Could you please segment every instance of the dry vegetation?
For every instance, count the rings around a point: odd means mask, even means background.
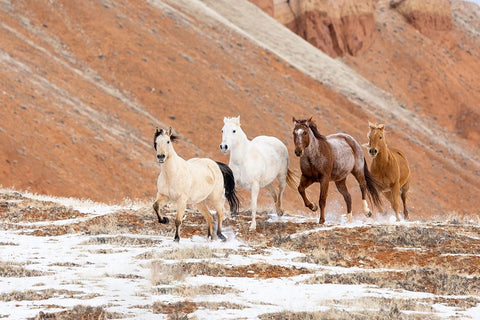
[[[103,274],[104,278],[135,282],[147,280],[150,284],[150,290],[136,293],[140,297],[176,297],[170,302],[161,300],[131,307],[148,312],[165,315],[170,319],[199,319],[194,313],[199,310],[246,310],[253,307],[245,302],[222,297],[242,296],[242,289],[229,285],[210,284],[194,285],[187,280],[199,276],[258,280],[298,278],[297,285],[358,285],[377,290],[386,289],[396,292],[415,292],[425,295],[417,299],[391,296],[354,299],[327,299],[315,312],[297,312],[287,311],[259,314],[260,319],[423,319],[427,314],[429,319],[441,318],[433,305],[440,304],[460,312],[480,305],[480,274],[479,270],[480,228],[473,222],[454,220],[448,223],[423,222],[404,224],[376,224],[347,227],[331,224],[321,228],[311,219],[299,224],[289,215],[284,221],[277,221],[265,212],[259,214],[257,233],[248,233],[249,214],[244,212],[224,222],[225,229],[242,244],[232,249],[217,242],[201,242],[197,245],[179,246],[173,242],[173,225],[159,226],[148,206],[138,209],[123,209],[89,219],[77,211],[54,203],[32,200],[17,193],[3,192],[0,196],[0,217],[3,231],[11,230],[20,234],[37,237],[69,235],[84,235],[78,245],[87,256],[106,256],[136,250],[132,258],[139,267],[148,270],[147,277],[134,273],[108,271]],[[47,303],[38,311],[36,319],[88,319],[133,318],[132,314],[125,314],[111,311],[108,303],[102,306],[92,307],[88,300],[101,297],[101,293],[53,288],[47,288],[39,279],[38,289],[5,291],[0,294],[0,302],[45,301],[52,298],[63,299],[76,298],[86,302],[73,308]],[[58,271],[51,270],[81,269],[83,265],[74,261],[50,262],[48,272],[39,270],[33,257],[27,265],[3,258],[0,264],[0,277],[15,279],[51,275]],[[193,237],[205,238],[204,218],[191,209],[186,217],[182,231],[185,243]],[[43,221],[35,218],[41,216],[53,222],[71,219],[60,225],[13,223],[20,211],[23,221]],[[297,253],[281,262],[269,258],[272,250]],[[64,284],[79,284],[79,288],[84,287],[84,279],[64,279]],[[0,247],[19,247],[14,240],[0,241]],[[248,263],[231,264],[233,258],[243,258]],[[217,297],[204,300],[200,297]]]

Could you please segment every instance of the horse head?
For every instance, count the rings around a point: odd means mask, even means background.
[[[154,147],[156,151],[157,155],[156,156],[159,163],[164,163],[173,149],[171,142],[177,141],[177,136],[173,134],[173,130],[170,126],[168,130],[160,129],[156,129],[154,137]]]
[[[384,130],[385,126],[384,124],[375,124],[369,123],[370,132],[367,135],[369,141],[367,146],[369,155],[373,158],[377,156],[379,151],[385,147],[386,145],[384,134]]]
[[[236,141],[238,136],[242,131],[240,125],[240,116],[236,117],[224,117],[224,125],[222,129],[222,141],[220,145],[220,149],[222,153],[228,153]]]
[[[298,157],[302,156],[305,150],[308,146],[310,144],[310,140],[309,129],[312,118],[305,120],[298,120],[294,117],[292,118],[294,125],[293,136],[295,147],[295,155]]]

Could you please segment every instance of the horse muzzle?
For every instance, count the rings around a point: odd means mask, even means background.
[[[303,155],[303,150],[299,148],[295,149],[295,154],[298,158],[299,157]]]
[[[369,150],[369,155],[373,158],[375,158],[377,156],[378,152],[378,150],[373,148],[372,148],[370,149]]]
[[[166,155],[164,154],[157,154],[157,159],[159,163],[164,163],[166,158]]]
[[[226,144],[222,144],[224,143],[220,144],[220,151],[225,154],[228,153],[229,149],[229,146]]]

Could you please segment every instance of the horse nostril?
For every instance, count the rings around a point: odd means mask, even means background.
[[[379,152],[375,149],[370,149],[369,152],[371,155],[375,155]]]

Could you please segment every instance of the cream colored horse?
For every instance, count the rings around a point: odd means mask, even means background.
[[[250,207],[252,215],[250,230],[256,230],[256,222],[257,200],[260,188],[266,187],[273,197],[278,215],[283,215],[282,202],[282,197],[287,183],[291,188],[296,189],[294,174],[288,167],[289,163],[288,151],[286,147],[279,139],[269,136],[259,136],[251,140],[249,140],[240,125],[240,116],[231,118],[224,117],[224,125],[222,129],[222,142],[219,149],[224,153],[230,152],[230,158],[229,165],[234,174],[235,180],[238,186],[251,191],[251,205]],[[273,183],[276,178],[278,180],[279,188],[277,195]]]
[[[179,231],[187,204],[195,204],[206,220],[208,227],[208,238],[213,236],[213,218],[206,204],[206,199],[211,201],[217,213],[217,237],[224,241],[225,237],[222,233],[224,194],[228,201],[232,212],[238,212],[238,200],[235,193],[235,184],[232,171],[227,165],[205,158],[193,158],[187,161],[180,157],[173,148],[172,142],[178,139],[172,133],[172,127],[167,130],[159,129],[155,130],[154,145],[157,155],[157,159],[162,169],[157,181],[157,196],[153,206],[159,222],[165,224],[169,222],[168,218],[160,215],[159,208],[169,201],[174,202],[177,206],[175,241],[180,241]]]

